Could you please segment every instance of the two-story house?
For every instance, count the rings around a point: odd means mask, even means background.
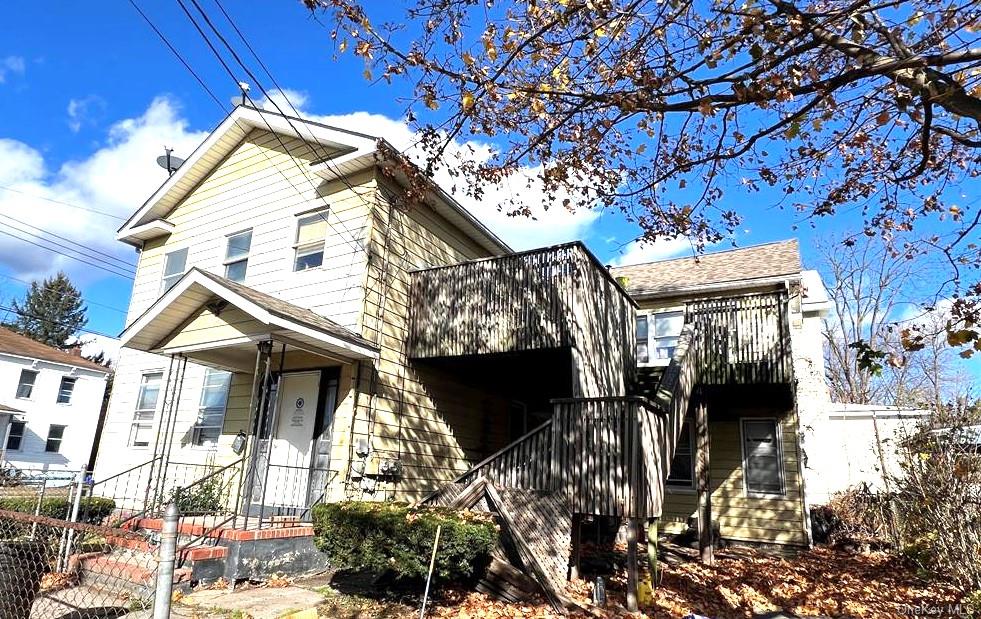
[[[109,370],[105,367],[82,357],[79,350],[67,352],[48,346],[4,328],[0,328],[0,407],[11,415],[3,431],[2,467],[11,467],[27,474],[37,474],[43,471],[64,471],[69,475],[88,465],[91,458]]]
[[[692,513],[683,488],[708,507],[697,512],[708,530],[716,513],[724,538],[805,546],[807,537],[800,476],[796,473],[798,385],[815,353],[798,345],[808,328],[796,242],[789,242],[695,260],[608,270],[579,242],[515,253],[438,185],[420,186],[411,168],[382,138],[239,106],[122,226],[117,237],[138,250],[137,272],[95,479],[139,478],[140,498],[128,506],[137,516],[159,509],[160,502],[222,479],[224,516],[202,527],[274,527],[285,515],[304,520],[312,503],[348,499],[466,502],[479,496],[498,510],[518,538],[545,512],[553,545],[529,559],[549,591],[557,590],[569,559],[563,555],[583,515],[681,523]],[[738,256],[745,264],[728,278],[716,274]],[[683,285],[651,284],[662,277]]]

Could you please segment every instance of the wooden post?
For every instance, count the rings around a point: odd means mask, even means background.
[[[697,521],[698,525],[699,547],[701,561],[705,564],[714,565],[713,533],[711,503],[710,470],[710,440],[707,405],[700,397],[695,405],[696,445],[697,449],[695,467],[698,514]]]
[[[639,577],[638,572],[638,557],[637,550],[639,534],[638,520],[632,517],[627,519],[627,592],[626,607],[629,612],[637,612],[639,607],[638,600]]]
[[[572,517],[572,527],[571,550],[569,573],[569,580],[578,580],[581,576],[580,566],[581,562],[581,540],[582,518],[581,514],[575,513]]]
[[[646,537],[648,561],[652,587],[657,587],[659,583],[659,574],[658,539],[659,535],[658,518],[651,518],[648,522],[647,534]]]

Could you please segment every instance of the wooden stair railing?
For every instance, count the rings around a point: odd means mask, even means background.
[[[552,420],[548,420],[536,428],[477,464],[468,471],[456,479],[453,483],[468,484],[482,476],[502,486],[535,490],[548,490],[552,489],[551,468],[552,436],[551,432]]]

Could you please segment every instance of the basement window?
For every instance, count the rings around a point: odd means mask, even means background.
[[[245,280],[247,269],[252,237],[252,229],[231,235],[227,237],[225,260],[224,259],[225,271],[225,277],[230,280],[237,282],[242,282]]]
[[[783,473],[784,469],[780,429],[776,419],[741,419],[741,429],[743,452],[743,476],[747,496],[768,497],[784,496],[785,492]]]
[[[321,210],[316,212],[298,217],[297,222],[297,228],[296,241],[294,245],[295,252],[294,271],[302,271],[322,266],[323,261],[326,235],[328,210]]]

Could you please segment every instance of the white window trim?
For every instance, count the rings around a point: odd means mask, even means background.
[[[158,423],[164,398],[158,396],[158,400],[154,409],[153,415],[153,419],[148,422],[137,420],[136,417],[138,410],[136,407],[139,403],[139,395],[142,385],[143,377],[149,374],[160,373],[161,377],[160,387],[161,393],[165,390],[166,374],[166,370],[162,368],[143,370],[140,374],[139,382],[137,386],[137,394],[131,414],[129,426],[129,433],[127,437],[127,449],[147,450],[152,448],[152,441],[148,441],[148,444],[144,446],[138,446],[133,443],[133,439],[134,435],[133,430],[136,426],[149,426],[152,434]]]
[[[18,420],[14,419],[9,422],[12,426],[13,423],[22,423],[23,425],[19,443],[17,449],[8,448],[6,442],[3,445],[5,452],[14,452],[18,453],[23,451],[27,428],[27,420]],[[8,442],[11,436],[11,435],[8,431],[7,438]]]
[[[60,454],[62,445],[63,445],[65,433],[68,431],[68,424],[49,424],[48,432],[45,438],[45,442],[44,453],[49,453]],[[59,427],[62,429],[61,436],[56,439],[52,439],[51,435],[51,431],[53,427]],[[57,449],[52,451],[47,448],[51,440],[57,440]]]
[[[251,257],[251,248],[254,237],[254,228],[250,227],[225,235],[225,257],[222,262],[224,269],[224,275],[227,279],[227,274],[228,266],[241,262],[246,262],[246,277],[248,272],[248,263]],[[235,258],[227,258],[229,244],[230,240],[235,237],[246,233],[251,233],[249,246],[249,250],[242,256]]]
[[[664,485],[666,492],[681,494],[695,494],[697,477],[696,472],[696,460],[698,456],[697,441],[695,430],[694,419],[686,419],[691,449],[691,471],[692,481],[691,485],[679,485],[669,483],[666,476]],[[668,462],[668,475],[670,475],[671,462]]]
[[[326,239],[329,232],[330,225],[328,219],[330,211],[330,207],[319,207],[314,209],[310,209],[294,214],[295,223],[292,229],[293,232],[291,248],[291,265],[290,270],[294,273],[301,273],[323,269],[324,262],[326,257]],[[313,216],[317,215],[323,218],[328,227],[325,231],[324,237],[320,241],[303,243],[298,242],[300,227],[300,220]],[[319,243],[321,246],[321,253],[323,254],[320,265],[306,269],[298,270],[296,264],[299,257],[299,252],[301,247],[305,248],[314,247]]]
[[[75,389],[77,386],[77,377],[69,376],[62,376],[59,380],[58,389],[56,393],[56,404],[59,406],[70,406],[75,395]],[[60,402],[62,387],[63,382],[66,378],[72,380],[72,389],[67,402]]]
[[[666,359],[659,359],[655,357],[656,349],[655,343],[657,339],[654,334],[655,333],[654,318],[656,314],[673,313],[681,313],[683,316],[685,312],[685,305],[664,307],[639,310],[635,313],[637,317],[646,316],[648,323],[648,362],[643,362],[637,361],[637,366],[642,367],[664,367],[670,364],[670,358]],[[635,325],[634,338],[634,345],[636,353],[636,327]]]
[[[780,419],[776,417],[763,417],[747,416],[739,418],[740,440],[740,445],[742,465],[742,476],[743,496],[747,498],[772,499],[787,499],[786,466],[783,444],[783,433]],[[773,421],[775,428],[775,438],[777,446],[778,470],[781,489],[780,493],[764,493],[751,491],[748,486],[746,473],[748,461],[746,449],[744,426],[744,421]]]
[[[37,380],[40,375],[40,370],[29,368],[21,368],[21,371],[18,375],[17,385],[15,391],[15,399],[25,401],[34,401],[35,390],[37,386]],[[20,389],[22,376],[24,371],[33,372],[34,374],[34,380],[31,385],[31,392],[29,396],[23,397],[18,395]]]
[[[176,277],[175,282],[180,280],[181,277],[188,272],[189,268],[188,264],[190,257],[190,251],[188,246],[182,247],[174,247],[166,248],[163,254],[160,275],[160,281],[158,298],[170,290],[166,287],[167,275],[166,276],[167,256],[170,254],[182,251],[186,251],[185,258],[184,267],[179,275],[171,275],[170,277]]]
[[[230,372],[229,381],[226,390],[225,404],[222,410],[221,424],[217,426],[210,425],[204,426],[195,421],[191,428],[191,439],[189,447],[196,450],[209,451],[215,451],[218,447],[228,409],[228,402],[231,392],[232,381],[234,377],[234,373]],[[198,444],[199,429],[219,427],[219,436],[214,443]],[[201,391],[197,411],[199,416],[204,407],[201,404],[200,399],[204,392],[204,382],[207,376],[207,369],[205,375],[202,379]]]

